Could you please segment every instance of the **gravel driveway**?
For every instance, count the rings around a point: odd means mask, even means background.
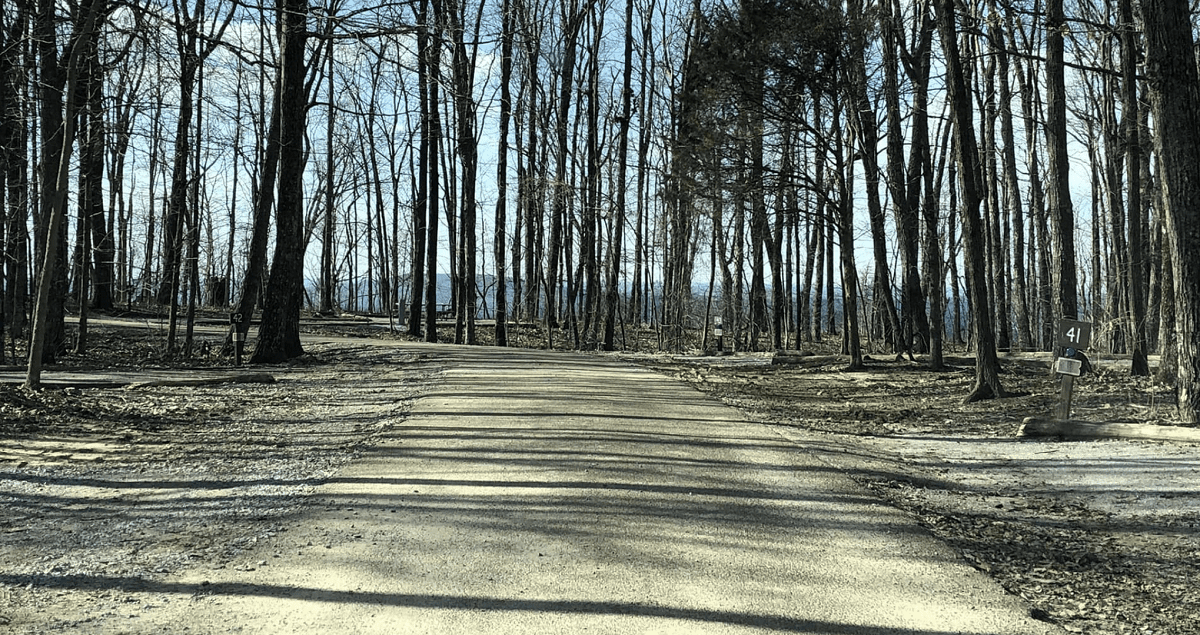
[[[154,571],[54,571],[25,578],[8,576],[10,591],[27,578],[33,588],[60,587],[78,604],[95,601],[106,609],[78,614],[68,625],[73,632],[172,633],[276,632],[417,633],[735,632],[882,633],[1056,633],[1054,626],[1030,618],[1029,607],[972,568],[913,521],[792,441],[674,380],[604,357],[444,346],[404,348],[429,380],[390,395],[387,381],[337,369],[339,406],[321,405],[329,389],[291,396],[313,413],[371,429],[353,460],[320,480],[304,510],[271,518],[270,527],[217,557],[198,555],[195,564]],[[415,392],[420,394],[402,419],[386,404]],[[38,612],[17,612],[12,625],[39,625]],[[295,488],[309,485],[294,474],[279,478]],[[237,474],[226,474],[229,488],[241,487]],[[249,480],[263,486],[263,474]]]

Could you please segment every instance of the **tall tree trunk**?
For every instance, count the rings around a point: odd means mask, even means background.
[[[271,214],[275,200],[275,189],[279,164],[280,148],[280,100],[281,96],[278,86],[273,94],[270,112],[264,114],[270,119],[267,126],[264,151],[253,200],[253,218],[246,265],[241,286],[241,295],[234,314],[236,321],[234,328],[238,335],[238,341],[228,343],[239,347],[244,345],[254,312],[259,303],[266,268]]]
[[[562,66],[559,70],[559,91],[556,117],[555,132],[557,139],[556,168],[554,182],[554,196],[547,258],[546,303],[546,322],[549,330],[559,325],[559,299],[558,292],[561,285],[560,262],[564,239],[564,229],[570,198],[568,163],[569,116],[574,86],[574,69],[576,60],[578,35],[593,0],[588,0],[588,6],[580,9],[578,0],[569,0],[569,5],[564,4],[562,17],[563,43]]]
[[[1011,296],[1016,330],[1015,345],[1020,349],[1029,348],[1031,340],[1031,332],[1026,281],[1024,231],[1024,217],[1017,165],[1013,121],[1010,59],[1004,31],[1010,30],[1011,16],[1005,13],[1003,28],[996,22],[991,29],[991,37],[999,68],[999,113],[1001,130],[1004,195],[1007,207],[1007,214],[1011,220],[1013,241],[1012,258],[1012,278],[1014,285]]]
[[[767,300],[764,257],[768,247],[770,229],[767,215],[765,183],[766,165],[764,136],[765,126],[765,73],[759,70],[756,74],[748,104],[749,114],[746,131],[750,138],[749,157],[749,187],[751,218],[751,264],[752,268],[750,318],[751,333],[750,350],[757,352],[761,331],[769,327],[767,320]],[[687,282],[690,286],[690,277]]]
[[[984,200],[984,233],[988,288],[988,300],[987,309],[993,313],[993,324],[996,337],[996,346],[1007,350],[1011,345],[1010,322],[1008,309],[1007,258],[1003,245],[1001,227],[1001,182],[997,163],[996,132],[996,121],[999,115],[996,103],[995,60],[993,55],[983,66],[982,79],[983,88],[982,121],[982,136],[979,151],[983,179],[981,183]]]
[[[540,40],[529,38],[526,44],[527,67],[525,71],[525,79],[528,83],[526,93],[529,101],[527,109],[527,140],[526,144],[527,158],[522,190],[521,209],[525,231],[523,238],[524,274],[525,293],[523,298],[524,316],[527,320],[535,320],[538,314],[541,274],[538,264],[542,259],[543,246],[542,233],[543,228],[542,187],[538,177],[545,168],[539,144],[538,134],[540,111],[538,99],[540,88],[538,84],[540,52]]]
[[[982,200],[980,183],[981,175],[973,127],[971,98],[967,89],[959,53],[953,0],[937,0],[938,26],[945,56],[948,99],[950,104],[959,172],[960,189],[963,197],[961,205],[965,259],[970,275],[969,288],[973,334],[976,344],[976,385],[965,401],[969,402],[992,397],[1003,397],[1007,394],[1000,383],[998,362],[990,314],[987,308],[987,276],[983,253],[983,237],[980,207]]]
[[[828,187],[826,183],[826,162],[828,153],[814,144],[814,166],[816,197],[813,221],[814,225],[812,238],[813,246],[810,250],[815,252],[815,276],[812,309],[812,328],[814,341],[820,344],[823,326],[824,310],[826,263],[832,256],[826,246],[826,236],[830,216],[828,200]],[[818,131],[824,129],[821,94],[815,90],[812,101],[812,129]]]
[[[430,131],[428,93],[430,81],[428,63],[429,29],[428,0],[422,0],[416,4],[417,38],[417,66],[419,125],[419,134],[417,168],[413,177],[414,182],[413,191],[414,201],[411,218],[413,235],[410,266],[412,283],[410,293],[407,330],[409,336],[418,337],[422,335],[424,296],[426,292],[425,277],[425,263],[427,251],[429,193],[427,176],[430,158]]]
[[[655,91],[649,87],[652,70],[648,69],[654,62],[648,46],[642,46],[639,67],[639,113],[641,124],[638,129],[638,154],[636,174],[636,193],[634,239],[634,266],[632,279],[630,305],[630,316],[637,324],[645,321],[649,309],[648,295],[642,291],[642,281],[647,268],[646,239],[648,235],[647,190],[648,158],[651,136],[651,118],[647,115],[653,111],[655,104]],[[650,0],[642,24],[642,42],[649,42],[651,38],[655,0]],[[723,286],[723,293],[727,292],[727,288]]]
[[[1078,313],[1076,263],[1074,239],[1074,214],[1071,203],[1069,181],[1069,158],[1067,146],[1066,105],[1064,51],[1064,33],[1066,26],[1062,0],[1048,0],[1047,8],[1046,51],[1047,110],[1046,127],[1048,157],[1049,213],[1053,234],[1054,247],[1051,256],[1054,264],[1052,276],[1057,315],[1045,317],[1049,319],[1065,318],[1076,320]]]
[[[1149,375],[1145,293],[1144,285],[1146,265],[1144,255],[1142,218],[1143,200],[1141,182],[1141,152],[1139,102],[1137,98],[1137,65],[1138,49],[1134,34],[1136,26],[1133,15],[1132,0],[1119,0],[1122,89],[1121,93],[1122,119],[1125,129],[1126,166],[1128,183],[1127,206],[1129,265],[1127,269],[1127,285],[1131,320],[1130,329],[1130,342],[1132,357],[1131,374],[1137,376]]]
[[[610,242],[605,301],[606,306],[603,336],[603,350],[615,351],[615,327],[618,317],[619,286],[623,251],[627,181],[628,150],[630,121],[632,114],[632,85],[634,29],[633,16],[634,0],[626,0],[625,17],[624,64],[618,137],[617,158],[616,199],[612,214],[612,237]]]
[[[184,357],[190,357],[193,351],[195,318],[197,301],[200,291],[199,261],[201,209],[201,179],[195,178],[190,182],[189,191],[190,202],[185,234],[187,251],[184,271],[188,274],[187,292],[185,296],[187,301],[184,344],[183,353]],[[203,67],[198,71],[197,83],[196,130],[203,130],[204,80],[205,76]],[[203,150],[202,144],[197,143],[193,150],[193,159],[192,173],[197,175],[201,174],[201,157]]]
[[[783,350],[786,345],[785,337],[787,330],[786,318],[790,312],[788,306],[790,275],[785,276],[790,268],[784,261],[784,244],[790,245],[785,227],[790,211],[789,198],[794,171],[791,122],[784,123],[780,133],[782,146],[780,172],[775,188],[775,215],[773,226],[766,228],[768,255],[772,269],[772,286],[771,325],[774,350]]]
[[[1161,158],[1162,184],[1171,225],[1167,234],[1173,248],[1173,270],[1176,311],[1177,379],[1178,408],[1181,419],[1189,423],[1200,422],[1200,258],[1194,257],[1200,247],[1200,111],[1195,107],[1200,101],[1200,79],[1193,50],[1192,23],[1188,3],[1182,0],[1140,0],[1146,35],[1146,71],[1155,124],[1155,148]]]
[[[1109,231],[1103,236],[1109,239],[1111,248],[1104,251],[1109,261],[1107,272],[1107,306],[1104,311],[1111,318],[1111,350],[1115,353],[1126,353],[1126,326],[1122,318],[1127,315],[1128,300],[1127,287],[1128,251],[1125,239],[1125,212],[1123,199],[1122,178],[1125,151],[1120,147],[1124,142],[1119,127],[1116,110],[1116,83],[1107,77],[1098,100],[1102,114],[1104,146],[1102,169],[1105,184],[1106,206],[1109,216]]]
[[[867,95],[866,55],[867,51],[865,19],[861,2],[853,0],[847,4],[847,14],[850,19],[861,23],[852,29],[852,48],[848,82],[852,106],[850,119],[858,144],[858,155],[862,159],[869,223],[871,230],[875,276],[874,293],[875,299],[884,312],[884,339],[893,345],[896,352],[911,352],[908,342],[901,341],[899,320],[892,291],[885,232],[885,219],[879,193],[880,173],[878,162],[879,135],[875,110]]]
[[[1029,180],[1029,216],[1031,221],[1028,231],[1028,278],[1031,282],[1029,313],[1031,344],[1047,351],[1052,346],[1055,317],[1052,309],[1052,291],[1049,255],[1049,236],[1046,199],[1039,159],[1038,126],[1025,125],[1026,172],[1033,176]],[[1040,108],[1040,91],[1033,77],[1034,61],[1027,64],[1019,63],[1013,64],[1018,88],[1021,95],[1022,118],[1027,122],[1035,120],[1035,114]],[[1033,39],[1022,31],[1023,47],[1017,41],[1017,29],[1010,29],[1009,34],[1012,48],[1029,55]]]
[[[494,239],[493,243],[496,283],[495,312],[495,340],[497,346],[508,346],[508,281],[506,248],[508,181],[508,140],[512,109],[511,84],[514,25],[510,0],[502,0],[501,14],[502,24],[501,28],[499,140],[497,150],[497,198],[494,220]]]
[[[92,304],[94,308],[104,311],[113,309],[114,250],[112,238],[105,216],[103,199],[104,157],[105,144],[103,92],[103,72],[99,57],[100,34],[98,29],[89,35],[82,62],[86,67],[86,76],[83,85],[81,124],[86,126],[81,145],[80,169],[81,173],[81,203],[91,235],[90,239],[91,249],[84,253],[84,267],[91,263]]]
[[[24,95],[26,95],[24,70],[26,46],[16,45],[29,26],[29,3],[18,3],[0,52],[0,161],[3,165],[3,175],[5,202],[1,216],[3,241],[0,245],[0,273],[5,283],[0,305],[4,307],[4,314],[0,316],[8,336],[14,339],[25,335],[26,325],[25,315],[28,301],[27,254],[29,207],[29,182],[28,129],[25,118],[29,113]],[[0,330],[0,349],[3,348],[6,333]]]
[[[326,163],[325,186],[325,210],[322,222],[319,294],[319,312],[328,315],[334,312],[335,281],[334,264],[335,254],[334,233],[336,214],[335,206],[334,145],[335,117],[334,66],[334,40],[331,36],[326,42],[328,49],[327,90],[329,103],[326,124]]]
[[[55,36],[55,4],[48,0],[39,2],[35,31],[40,39],[42,116],[43,154],[42,158],[43,184],[40,203],[44,224],[42,231],[41,266],[35,299],[25,387],[32,389],[40,388],[43,362],[52,362],[63,342],[63,300],[66,294],[64,253],[66,241],[64,221],[68,183],[70,155],[75,133],[75,109],[81,44],[97,26],[105,0],[95,0],[81,8],[73,33],[66,47],[66,63],[60,65]]]
[[[428,120],[427,129],[428,136],[426,172],[422,177],[428,179],[426,202],[426,231],[425,342],[438,342],[437,324],[438,314],[437,299],[438,281],[437,268],[440,185],[439,168],[441,135],[440,106],[438,92],[440,82],[442,10],[441,0],[431,0],[430,5],[432,10],[423,28],[427,33],[429,40],[424,50],[428,56],[426,64],[428,79],[423,118]]]
[[[476,107],[473,93],[474,67],[465,42],[465,21],[464,8],[455,0],[451,0],[446,14],[450,20],[448,27],[452,40],[453,52],[452,56],[453,78],[455,89],[454,101],[457,127],[457,152],[461,165],[460,231],[461,237],[459,245],[463,256],[458,297],[457,320],[465,328],[464,341],[468,344],[477,344],[476,325],[477,300],[476,283],[477,257],[476,183],[478,156],[476,137]]]
[[[914,97],[912,147],[907,175],[905,171],[902,128],[905,124],[901,118],[899,87],[899,52],[902,21],[896,1],[889,0],[887,12],[882,18],[883,33],[884,85],[885,108],[887,121],[887,173],[896,219],[897,245],[900,251],[901,306],[900,311],[901,328],[898,334],[903,350],[922,352],[928,351],[930,344],[930,328],[921,285],[919,252],[920,248],[919,209],[922,165],[922,155],[928,153],[927,116],[924,107],[917,111]],[[928,28],[923,28],[917,55],[927,57],[930,38]],[[925,139],[917,139],[918,125],[924,132]],[[927,13],[921,11],[920,16],[923,21]]]
[[[844,323],[844,338],[845,352],[850,358],[849,370],[860,370],[865,366],[861,344],[859,312],[858,277],[855,256],[854,237],[853,160],[846,160],[845,151],[849,143],[842,141],[848,133],[841,124],[841,104],[834,106],[830,135],[835,137],[833,153],[834,166],[837,182],[837,224],[838,244],[842,275],[842,299]]]
[[[163,266],[163,276],[157,296],[158,304],[175,306],[178,301],[177,297],[181,264],[182,243],[184,216],[186,212],[188,177],[187,170],[191,154],[191,131],[195,100],[194,95],[196,73],[200,63],[195,54],[196,21],[187,19],[189,47],[180,51],[182,68],[180,76],[179,110],[177,114],[171,186],[163,228],[162,258]]]
[[[940,221],[939,205],[940,175],[935,185],[935,174],[930,144],[928,94],[932,57],[933,20],[927,2],[922,2],[918,13],[921,28],[917,31],[919,39],[914,47],[908,69],[913,88],[911,147],[908,168],[907,213],[921,216],[925,225],[922,249],[925,261],[925,272],[928,288],[929,315],[921,331],[924,318],[924,301],[916,294],[921,291],[918,279],[916,291],[906,295],[912,307],[917,332],[928,338],[929,367],[934,370],[943,369],[943,347],[945,295],[945,281],[942,249],[939,241]],[[893,10],[894,26],[899,24],[898,6]],[[924,187],[924,199],[920,196]],[[940,167],[936,173],[942,174]]]
[[[280,75],[278,84],[280,121],[279,190],[276,211],[276,242],[270,275],[264,296],[262,319],[252,363],[276,363],[300,356],[304,353],[299,336],[299,319],[303,296],[303,262],[305,249],[303,209],[304,136],[307,104],[307,91],[305,85],[305,50],[308,10],[307,0],[281,0],[278,18],[281,32]]]

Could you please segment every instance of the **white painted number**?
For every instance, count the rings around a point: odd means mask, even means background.
[[[1081,330],[1077,327],[1072,327],[1066,331],[1065,335],[1067,340],[1077,343],[1080,341],[1081,334]]]

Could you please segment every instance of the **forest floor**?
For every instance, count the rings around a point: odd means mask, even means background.
[[[289,520],[316,504],[311,492],[372,443],[372,438],[400,422],[434,367],[425,357],[375,325],[347,320],[305,319],[307,355],[292,364],[244,369],[273,375],[275,383],[115,386],[165,376],[217,377],[238,372],[216,354],[188,360],[163,360],[164,331],[154,318],[92,323],[88,356],[66,356],[48,377],[116,377],[114,385],[57,387],[35,393],[0,384],[0,632],[100,632],[106,617],[161,609],[162,596],[137,591],[137,580],[158,580],[192,567],[264,567],[241,556],[259,541],[289,529]],[[874,358],[863,372],[846,372],[840,361],[802,368],[770,365],[770,355],[699,357],[624,352],[621,356],[685,381],[803,445],[915,518],[974,565],[1035,606],[1035,615],[1080,633],[1195,633],[1200,614],[1200,445],[1117,440],[1077,442],[1022,439],[1015,435],[1024,416],[1050,414],[1057,398],[1047,359],[1024,355],[1004,359],[1004,386],[1021,396],[962,405],[974,377],[968,360],[960,357],[948,371],[935,373],[909,362]],[[1130,378],[1118,360],[1097,360],[1098,370],[1076,382],[1075,416],[1084,420],[1169,424],[1174,411],[1170,390],[1148,379]],[[199,335],[210,353],[218,349],[223,331],[215,322]],[[20,368],[0,367],[11,379]]]

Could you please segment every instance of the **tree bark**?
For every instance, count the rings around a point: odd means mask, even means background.
[[[626,203],[628,151],[630,120],[632,116],[632,84],[634,31],[633,14],[634,0],[626,0],[625,15],[624,59],[617,153],[616,199],[612,214],[612,237],[610,243],[607,271],[605,305],[605,317],[602,348],[607,351],[615,351],[615,337],[616,325],[619,315],[618,308],[620,275],[623,253],[624,229],[626,221],[625,207]]]
[[[930,141],[928,103],[928,94],[932,60],[933,20],[926,3],[922,3],[920,11],[919,39],[913,49],[912,58],[907,65],[913,88],[911,146],[908,171],[908,206],[913,214],[919,213],[925,225],[922,249],[925,261],[925,274],[929,307],[928,319],[925,323],[928,338],[929,366],[932,370],[943,370],[943,337],[945,330],[945,280],[942,250],[939,237],[940,227],[939,194],[941,190],[941,178],[934,179],[935,172],[940,175],[943,170],[934,168]],[[909,301],[919,303],[914,314],[919,333],[924,305],[914,294]],[[923,187],[924,199],[920,196]]]
[[[508,346],[508,281],[506,248],[508,181],[508,141],[512,107],[511,86],[514,25],[510,0],[502,0],[501,12],[500,93],[499,136],[497,164],[497,198],[494,220],[494,237],[493,246],[496,276],[495,319],[495,341],[497,346]]]
[[[1044,317],[1055,321],[1059,318],[1076,319],[1078,315],[1076,260],[1074,238],[1074,215],[1071,203],[1069,181],[1069,158],[1067,144],[1065,70],[1064,59],[1064,33],[1066,26],[1062,0],[1048,0],[1046,38],[1047,113],[1046,124],[1048,159],[1048,206],[1053,236],[1053,291],[1058,315]]]
[[[2,262],[5,285],[0,303],[5,311],[2,317],[8,338],[24,337],[26,329],[26,310],[28,302],[28,261],[29,179],[28,130],[23,117],[29,114],[19,98],[23,93],[23,46],[7,45],[0,54],[0,156],[3,162],[5,195],[4,221]],[[25,33],[29,22],[29,3],[19,3],[4,43],[15,43],[19,35]],[[0,348],[3,347],[5,333],[0,331]]]
[[[457,318],[456,343],[477,344],[476,323],[477,301],[476,282],[478,237],[477,232],[476,185],[478,154],[476,135],[476,104],[473,93],[474,67],[472,56],[468,54],[465,38],[465,7],[456,0],[450,0],[446,13],[452,48],[452,73],[455,90],[454,97],[457,154],[461,165],[460,222],[460,236],[459,247],[462,259],[459,275],[456,314]]]
[[[853,160],[847,161],[844,155],[846,143],[842,141],[845,133],[841,121],[841,105],[834,105],[831,133],[835,138],[833,151],[838,191],[837,229],[839,253],[842,275],[842,295],[845,352],[850,358],[848,370],[861,370],[864,366],[859,321],[858,282],[854,243],[854,202],[852,194]]]
[[[407,334],[413,337],[420,337],[422,332],[425,285],[425,263],[427,248],[429,195],[427,174],[430,154],[430,136],[428,110],[429,71],[428,66],[428,2],[423,0],[415,4],[417,27],[417,78],[418,86],[419,134],[417,168],[413,177],[413,193],[414,201],[411,218],[413,235],[410,261],[411,277],[410,304],[408,313]]]
[[[958,45],[953,0],[937,0],[937,20],[946,62],[946,80],[959,174],[960,189],[962,194],[961,211],[963,230],[964,255],[970,278],[968,288],[971,305],[971,318],[976,348],[976,385],[964,401],[969,402],[992,397],[1003,397],[1007,395],[1000,382],[994,335],[987,300],[986,266],[983,257],[983,237],[979,210],[982,200],[980,182],[981,176],[972,120],[971,98],[965,83]]]
[[[303,207],[304,137],[308,97],[305,82],[305,51],[308,7],[307,0],[281,0],[278,17],[281,35],[280,74],[278,83],[280,123],[279,150],[279,190],[276,211],[276,241],[270,275],[264,296],[262,319],[252,363],[277,363],[300,356],[304,353],[299,336],[299,322],[303,293],[303,262],[305,249]]]
[[[899,54],[902,23],[895,1],[890,0],[887,12],[882,18],[883,31],[884,91],[887,126],[887,173],[895,214],[897,246],[900,252],[900,279],[901,285],[900,330],[898,334],[904,350],[926,353],[930,348],[930,327],[921,285],[919,253],[921,245],[919,237],[919,208],[921,177],[928,148],[927,114],[924,107],[917,109],[917,99],[914,94],[912,146],[907,175],[903,155],[903,121],[901,115],[899,89]],[[929,28],[921,31],[918,56],[927,54],[930,40]],[[920,12],[923,21],[928,12]]]
[[[1127,285],[1131,320],[1130,329],[1130,344],[1132,356],[1131,374],[1137,376],[1149,376],[1144,273],[1146,266],[1144,258],[1142,217],[1143,199],[1141,183],[1140,105],[1137,96],[1137,64],[1138,50],[1134,35],[1135,25],[1133,15],[1132,0],[1119,0],[1122,89],[1121,93],[1122,119],[1125,129],[1126,164],[1128,188],[1127,198],[1128,246],[1129,265],[1127,271]]]
[[[1173,247],[1173,268],[1176,309],[1177,379],[1178,409],[1183,422],[1194,423],[1200,421],[1200,258],[1194,257],[1200,247],[1200,111],[1195,107],[1200,101],[1200,80],[1194,55],[1189,4],[1183,0],[1140,0],[1146,36],[1146,72],[1155,124],[1155,148],[1161,158],[1162,185],[1171,226],[1167,235]]]
[[[233,329],[239,334],[238,341],[227,343],[234,346],[243,346],[256,308],[259,302],[267,261],[267,252],[270,230],[271,213],[274,206],[276,180],[278,169],[280,149],[280,92],[277,87],[273,96],[267,129],[264,152],[253,201],[253,219],[246,266],[241,287],[242,292],[233,317],[237,320]]]
[[[998,22],[992,28],[992,40],[998,62],[1000,134],[1003,145],[1003,178],[1007,214],[1011,220],[1013,241],[1012,258],[1012,305],[1016,327],[1015,345],[1019,349],[1028,349],[1031,343],[1031,334],[1025,264],[1024,217],[1017,165],[1015,139],[1013,122],[1010,57],[1006,43],[1005,30],[1010,30],[1011,18],[1006,12],[1003,29]]]
[[[593,0],[589,0],[586,7],[579,7],[579,0],[570,0],[569,6],[565,5],[562,17],[563,43],[562,66],[559,70],[559,91],[556,115],[555,133],[557,138],[556,166],[554,182],[554,195],[547,258],[546,289],[546,323],[549,330],[559,326],[559,291],[561,284],[560,264],[564,243],[564,227],[571,195],[569,186],[568,165],[569,112],[574,90],[574,69],[576,60],[578,35]]]
[[[79,123],[86,125],[80,151],[81,190],[80,195],[82,212],[87,218],[91,247],[83,255],[83,267],[91,266],[92,308],[104,311],[113,309],[114,249],[104,209],[103,192],[105,133],[104,129],[103,72],[99,57],[100,32],[97,28],[89,36],[81,63],[86,64],[87,71],[81,87],[85,93],[81,99],[83,110]]]
[[[334,41],[331,36],[326,42],[328,49],[327,90],[329,103],[326,124],[326,163],[325,186],[325,210],[322,222],[319,293],[319,313],[326,315],[333,314],[335,306],[334,244],[336,211],[335,207],[334,144],[335,121],[334,62],[333,48]]]
[[[429,56],[426,65],[428,80],[423,115],[427,122],[426,130],[428,134],[426,172],[421,177],[427,179],[426,192],[426,245],[425,315],[425,342],[438,342],[437,324],[438,316],[437,297],[438,277],[437,272],[440,184],[439,170],[441,130],[438,89],[440,83],[442,7],[441,0],[431,0],[430,5],[431,11],[422,29],[429,38],[424,53]]]
[[[65,248],[64,220],[67,194],[70,156],[75,133],[75,94],[77,90],[81,41],[86,39],[96,26],[105,0],[94,0],[83,8],[66,48],[65,72],[59,62],[54,31],[54,2],[43,0],[38,7],[39,13],[35,28],[38,32],[42,75],[43,186],[40,204],[45,219],[42,264],[37,286],[28,355],[28,362],[25,386],[30,389],[39,389],[44,362],[53,360],[54,354],[62,344],[63,300],[66,290],[64,264],[61,254]],[[64,84],[66,88],[65,100],[62,93]]]

